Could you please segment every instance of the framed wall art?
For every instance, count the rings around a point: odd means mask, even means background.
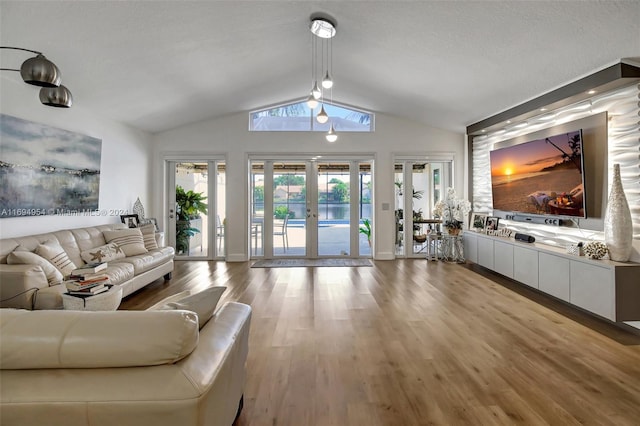
[[[0,113],[0,218],[78,213],[98,210],[99,198],[101,151],[102,140],[92,137],[25,120]]]

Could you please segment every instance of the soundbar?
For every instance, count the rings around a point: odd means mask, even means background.
[[[531,243],[535,242],[535,237],[528,235],[520,233],[516,233],[514,238],[518,241],[526,242],[527,243]]]
[[[525,222],[532,223],[549,225],[556,226],[563,226],[563,220],[558,218],[550,218],[534,216],[531,217],[527,216],[521,216],[513,215],[512,220],[520,222]]]

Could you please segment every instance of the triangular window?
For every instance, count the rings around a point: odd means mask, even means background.
[[[324,108],[330,119],[326,124],[320,124],[315,120],[315,116],[319,110],[320,106],[312,110],[307,106],[306,101],[303,101],[272,107],[250,113],[249,131],[318,131],[327,132],[332,122],[337,132],[372,132],[374,128],[374,114],[338,105],[337,103],[329,104],[325,103]]]

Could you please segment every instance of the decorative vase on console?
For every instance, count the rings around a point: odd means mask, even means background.
[[[605,241],[609,251],[609,256],[611,260],[625,262],[629,260],[632,251],[633,233],[633,227],[631,215],[628,203],[623,188],[620,175],[620,164],[613,164],[613,179],[605,215],[604,224],[604,229]]]

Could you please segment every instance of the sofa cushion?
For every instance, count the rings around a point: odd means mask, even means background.
[[[186,290],[181,292],[167,297],[161,300],[155,304],[146,309],[149,310],[158,310],[167,309],[163,306],[166,305],[170,302],[178,301],[194,293],[190,290]]]
[[[18,250],[11,253],[7,256],[7,264],[31,264],[40,266],[43,270],[47,279],[49,286],[61,284],[63,280],[63,275],[53,264],[44,258],[32,252]]]
[[[40,290],[59,287],[62,286],[57,286],[49,287],[47,279],[42,268],[33,264],[18,264],[12,265],[4,264],[0,264],[0,307],[5,308],[10,308],[33,309],[35,296]],[[0,345],[2,340],[0,336]]]
[[[108,264],[107,269],[100,272],[105,273],[109,278],[109,284],[121,284],[135,277],[134,269],[132,264],[125,262],[121,262],[115,261]]]
[[[0,326],[2,330],[2,344],[0,348],[0,369],[91,368],[145,366],[175,363],[193,351],[198,343],[197,316],[191,311],[115,311],[103,312],[67,311],[34,311],[2,309],[0,313]]]
[[[65,277],[69,276],[74,269],[76,269],[76,265],[69,259],[69,257],[60,244],[54,240],[49,240],[41,244],[36,247],[35,253],[51,262],[62,274]]]
[[[147,225],[142,226],[139,228],[142,233],[144,245],[147,250],[157,249],[158,247],[156,240],[155,233],[155,225],[152,223]]]
[[[115,260],[124,258],[125,254],[123,250],[115,243],[111,243],[104,245],[87,250],[81,252],[81,257],[83,261],[87,263],[106,262],[111,262]]]
[[[226,289],[224,286],[214,286],[193,294],[189,294],[182,298],[178,298],[174,295],[155,305],[148,310],[186,310],[195,312],[198,316],[199,326],[200,330],[212,317],[220,298]]]
[[[119,260],[119,262],[125,262],[130,263],[134,266],[135,275],[138,275],[165,263],[173,258],[174,254],[174,249],[171,247],[164,247],[152,250],[140,255],[134,256],[129,256],[123,259]]]
[[[6,264],[7,260],[6,259],[9,253],[13,252],[19,245],[15,240],[11,239],[0,239],[0,264]]]
[[[107,243],[115,243],[123,250],[126,256],[133,256],[143,254],[147,252],[147,250],[144,245],[142,234],[140,230],[141,229],[134,228],[130,229],[116,230],[108,230],[103,232],[105,239]]]

